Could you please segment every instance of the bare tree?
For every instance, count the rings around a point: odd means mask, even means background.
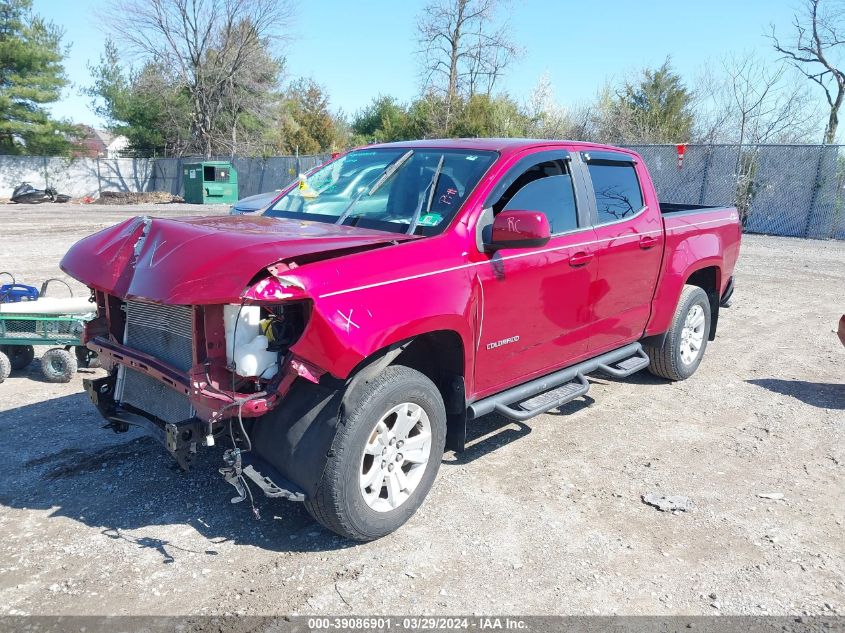
[[[793,26],[795,30],[793,43],[786,45],[781,43],[776,35],[774,25],[770,37],[775,49],[779,52],[807,78],[818,84],[823,89],[829,108],[828,120],[824,136],[824,143],[834,143],[839,122],[839,111],[845,97],[845,71],[839,68],[838,59],[841,44],[845,43],[845,33],[841,33],[841,24],[844,16],[842,3],[834,1],[826,3],[826,9],[821,8],[822,0],[806,0],[804,15],[794,15]]]
[[[592,115],[589,106],[578,105],[571,107],[564,107],[558,103],[553,92],[550,78],[548,73],[543,73],[539,78],[527,101],[525,109],[529,119],[528,130],[528,135],[536,138],[586,140],[589,135],[589,125]]]
[[[817,129],[818,110],[813,104],[805,85],[795,79],[788,64],[773,66],[751,54],[729,56],[722,62],[722,76],[707,75],[700,81],[698,109],[708,112],[700,112],[697,118],[706,128],[699,133],[702,140],[735,142],[741,145],[777,142],[806,142]]]
[[[109,23],[114,32],[138,55],[172,70],[177,75],[189,94],[192,105],[191,133],[195,151],[211,156],[214,152],[221,119],[232,122],[225,137],[235,151],[237,118],[231,115],[246,107],[250,91],[254,92],[256,79],[262,77],[276,83],[281,65],[279,59],[266,54],[270,41],[277,45],[285,39],[285,30],[294,15],[290,0],[112,0]]]
[[[446,110],[443,127],[447,129],[456,101],[460,96],[468,98],[480,92],[490,95],[496,82],[519,53],[518,47],[509,39],[506,25],[497,23],[498,0],[432,0],[422,11],[418,19],[417,30],[423,69],[423,93],[437,92],[443,96]]]

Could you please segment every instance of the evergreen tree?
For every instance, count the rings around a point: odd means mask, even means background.
[[[177,79],[160,64],[148,61],[138,71],[130,72],[122,66],[117,47],[111,40],[107,40],[105,48],[98,64],[88,68],[95,83],[84,90],[91,100],[92,110],[105,121],[110,131],[127,137],[130,149],[142,155],[180,155],[190,142],[191,105],[185,90],[179,84]]]
[[[1,0],[0,5],[0,154],[33,154],[42,155],[67,153],[71,147],[70,137],[78,132],[70,123],[53,121],[44,105],[58,101],[62,89],[67,83],[62,63],[67,50],[62,45],[63,31],[32,12],[31,0]]]
[[[324,89],[311,78],[301,78],[291,83],[283,96],[278,134],[279,139],[275,144],[282,151],[288,153],[313,154],[335,150],[338,139],[338,127],[334,118],[329,110],[329,99]]]
[[[690,140],[694,121],[692,102],[692,95],[683,84],[681,77],[672,70],[669,57],[658,69],[644,69],[638,81],[625,83],[618,97],[618,104],[622,109],[626,110],[634,132],[643,141],[657,143],[671,143],[686,142]]]
[[[371,103],[356,114],[352,123],[355,144],[363,144],[375,142],[385,142],[410,139],[408,113],[407,109],[393,97],[380,95],[373,99]]]

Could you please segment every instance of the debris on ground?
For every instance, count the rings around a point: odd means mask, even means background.
[[[183,198],[167,192],[158,191],[146,192],[103,191],[97,203],[109,205],[126,204],[159,204],[180,203],[184,202]]]
[[[653,493],[642,495],[642,501],[648,505],[652,506],[663,512],[686,512],[692,510],[692,502],[688,497],[677,495],[661,495]]]
[[[784,500],[784,494],[777,492],[773,492],[771,493],[758,493],[756,496],[759,498],[771,500]]]

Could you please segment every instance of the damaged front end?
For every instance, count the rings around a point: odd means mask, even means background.
[[[269,304],[254,303],[246,297],[239,305],[170,306],[134,299],[124,300],[97,290],[98,317],[87,324],[84,334],[85,345],[98,354],[109,376],[86,382],[86,388],[100,411],[111,423],[115,430],[121,431],[131,424],[141,424],[157,435],[183,467],[187,467],[198,443],[212,445],[225,420],[257,418],[272,410],[284,396],[297,376],[319,377],[319,371],[291,354],[289,350],[303,332],[311,304],[306,300]]]
[[[184,469],[188,468],[200,445],[213,446],[222,435],[230,438],[234,446],[227,453],[224,474],[243,498],[244,477],[252,479],[267,495],[301,499],[322,471],[299,476],[312,456],[325,455],[333,418],[315,430],[300,428],[316,405],[302,403],[313,397],[323,397],[321,378],[325,372],[292,352],[292,347],[303,334],[311,316],[313,300],[302,281],[299,266],[416,238],[347,226],[264,217],[240,216],[172,219],[137,217],[90,236],[75,244],[61,261],[62,270],[93,289],[99,315],[85,327],[84,343],[99,356],[108,376],[85,382],[89,396],[115,432],[141,425],[159,439]],[[301,391],[302,383],[311,387],[303,397],[288,398],[290,390]],[[251,450],[250,433],[260,436],[256,450]],[[262,415],[280,423],[254,424]],[[305,449],[299,443],[304,437],[309,444]]]
[[[322,372],[289,352],[305,328],[312,305],[300,288],[271,277],[263,279],[244,293],[241,304],[172,306],[136,299],[124,299],[96,290],[98,317],[87,324],[83,337],[87,347],[97,353],[108,376],[83,381],[88,395],[114,432],[124,432],[133,426],[141,427],[161,442],[184,470],[188,469],[200,446],[213,446],[221,435],[231,438],[234,446],[225,452],[222,474],[238,490],[237,502],[247,497],[246,476],[268,496],[304,500],[303,490],[267,466],[253,463],[241,447],[250,443],[247,431],[251,421],[268,413],[280,403],[298,377],[317,382]]]

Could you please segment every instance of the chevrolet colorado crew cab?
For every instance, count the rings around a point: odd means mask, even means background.
[[[733,291],[732,276],[740,245],[741,227],[736,208],[660,204],[642,159],[632,151],[589,143],[503,139],[462,139],[379,144],[349,151],[306,175],[283,191],[262,215],[173,219],[136,217],[81,240],[62,259],[62,269],[91,288],[98,315],[85,327],[84,342],[102,360],[107,376],[85,381],[89,396],[115,432],[140,424],[159,438],[184,469],[201,447],[227,442],[221,472],[243,500],[254,486],[269,496],[301,501],[318,522],[347,538],[370,541],[394,531],[416,511],[431,488],[445,449],[463,450],[468,422],[493,411],[513,420],[525,420],[586,394],[594,371],[621,378],[643,369],[670,380],[683,380],[695,373]]]

